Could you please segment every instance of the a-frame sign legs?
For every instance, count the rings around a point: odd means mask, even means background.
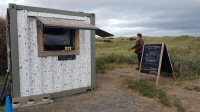
[[[168,50],[166,46],[167,45],[164,46],[169,59],[169,63],[171,67],[171,70],[173,75],[173,79],[176,80],[176,75],[175,77],[174,71],[172,65],[171,59],[169,53],[168,54]]]
[[[156,86],[158,86],[160,76],[161,68],[162,61],[164,48],[164,41],[162,44],[160,57],[159,61],[160,59],[159,63],[157,75],[156,80]]]
[[[167,47],[166,46],[164,42],[163,41],[162,45],[160,57],[159,66],[157,75],[156,80],[156,86],[158,86],[160,75],[160,73],[161,71],[168,72],[172,73],[174,81],[176,79],[173,69],[170,57],[168,53]]]

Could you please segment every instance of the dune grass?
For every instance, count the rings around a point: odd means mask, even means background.
[[[105,55],[100,57],[100,56],[96,58],[96,72],[99,73],[104,73],[106,69],[111,69],[105,65],[109,64],[115,64],[115,66],[118,66],[120,64],[133,64],[134,62],[133,63],[133,58],[130,56],[125,56],[121,54],[117,54],[111,53],[113,54]]]
[[[160,43],[165,42],[167,46],[168,50],[171,55],[191,56],[199,57],[200,59],[200,49],[199,51],[200,45],[200,38],[198,37],[180,36],[178,37],[145,37],[143,38],[146,44],[153,43]],[[126,56],[129,55],[128,48],[132,47],[135,43],[135,39],[134,41],[130,41],[129,38],[119,38],[111,39],[112,41],[112,43],[104,42],[101,40],[105,40],[107,39],[98,38],[96,42],[96,47],[97,57],[99,56],[106,55],[114,53],[115,54],[122,54]],[[131,54],[135,55],[132,53],[131,53]]]
[[[165,42],[169,52],[172,62],[174,70],[177,76],[182,77],[191,77],[195,76],[200,75],[200,47],[200,37],[181,36],[177,37],[169,37],[165,36],[167,37],[144,37],[144,40],[146,44],[151,43],[160,43]],[[108,63],[115,63],[115,61],[116,60],[112,58],[118,58],[117,60],[118,64],[121,63],[129,63],[129,64],[138,62],[136,61],[136,56],[134,52],[128,52],[128,48],[132,47],[134,45],[135,41],[136,40],[131,40],[131,42],[129,38],[119,38],[111,39],[112,42],[106,42],[102,40],[108,40],[106,39],[98,38],[96,42],[96,50],[97,68],[97,72],[103,70],[103,72],[106,68],[102,67]],[[111,59],[114,60],[114,61],[107,61]],[[121,59],[119,62],[119,58]]]
[[[176,55],[177,56],[173,56],[172,59],[173,67],[175,72],[178,76],[183,77],[185,76],[189,78],[196,77],[198,77],[200,74],[200,58],[193,56],[183,56],[185,55],[180,56]]]

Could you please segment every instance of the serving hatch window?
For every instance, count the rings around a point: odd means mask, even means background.
[[[77,20],[61,19],[55,18],[37,17],[36,16],[37,21],[37,25],[38,43],[38,55],[41,56],[50,56],[69,55],[78,55],[79,53],[80,47],[79,49],[80,43],[80,39],[79,30],[94,30],[98,29],[94,26],[83,22],[84,21]],[[86,37],[89,38],[91,37]]]
[[[44,27],[43,34],[44,32],[44,51],[50,51],[65,50],[66,47],[72,49],[70,50],[74,50],[75,46],[74,42],[73,42],[75,38],[75,34],[76,30],[75,29],[71,29],[62,27],[50,27],[46,26],[48,27]]]

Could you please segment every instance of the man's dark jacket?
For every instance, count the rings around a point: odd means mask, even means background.
[[[130,49],[135,49],[135,53],[142,53],[144,42],[142,39],[138,39],[140,40],[137,40],[135,46],[134,46]]]

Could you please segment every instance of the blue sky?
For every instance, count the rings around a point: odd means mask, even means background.
[[[200,7],[200,0],[142,0],[0,0],[0,15],[5,16],[6,12],[6,8],[8,7],[8,3],[14,3],[24,5],[42,7],[60,9],[66,10],[87,12],[96,14],[96,26],[97,26],[118,36],[135,36],[139,32],[145,35],[151,36],[182,35],[189,35],[200,36],[200,13],[199,15]]]

